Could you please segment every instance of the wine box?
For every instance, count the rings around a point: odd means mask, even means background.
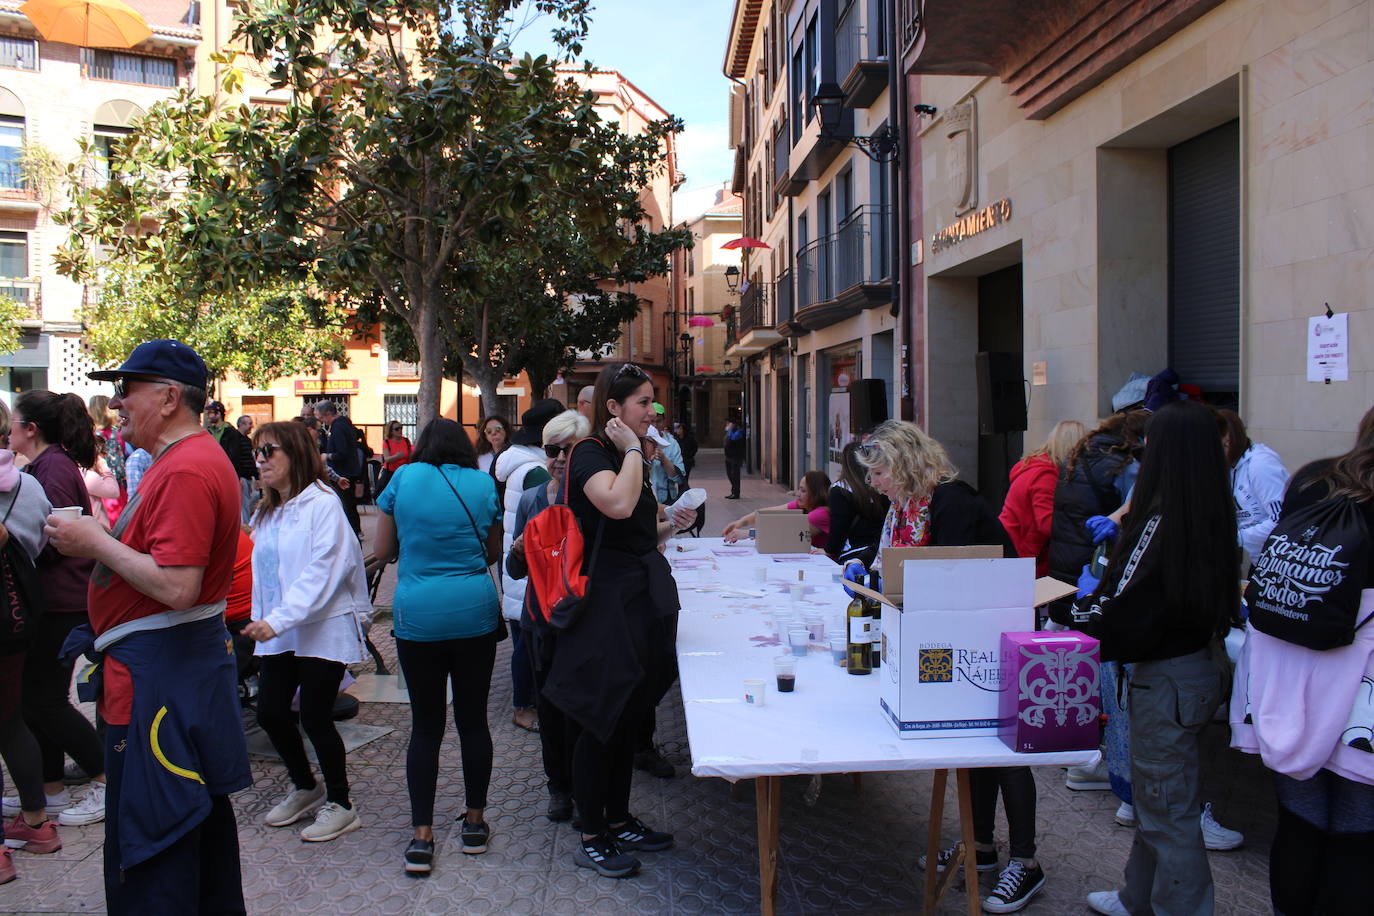
[[[1098,640],[1077,631],[1051,632],[1004,632],[1001,636],[1002,685],[998,735],[1014,752],[1037,753],[1097,749],[1100,739],[1100,656]]]
[[[998,732],[1002,692],[1001,633],[1027,630],[1034,626],[1035,575],[1034,559],[983,558],[979,559],[908,559],[903,562],[903,598],[901,608],[884,601],[882,615],[882,666],[873,674],[880,679],[880,706],[901,739],[995,736]]]

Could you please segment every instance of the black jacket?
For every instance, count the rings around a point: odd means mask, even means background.
[[[979,496],[972,486],[960,479],[938,485],[932,493],[930,507],[930,546],[953,547],[957,546],[1002,545],[1005,558],[1017,557],[1015,548],[996,515]]]
[[[725,459],[729,462],[743,462],[746,455],[746,447],[747,435],[741,435],[737,438],[733,439],[727,434],[724,439],[723,448]]]
[[[362,471],[358,441],[358,432],[356,428],[346,416],[338,415],[331,421],[324,450],[324,456],[326,463],[336,474],[351,481],[358,479]]]
[[[1071,625],[1101,640],[1101,661],[1133,662],[1174,658],[1206,648],[1212,640],[1215,621],[1172,608],[1166,599],[1160,543],[1168,534],[1167,526],[1157,514],[1146,522],[1137,541],[1126,551],[1118,549],[1113,552],[1113,566],[1121,564],[1119,579],[1113,585],[1115,570],[1109,573],[1096,593],[1079,600],[1073,608]]]
[[[880,539],[889,503],[888,497],[878,495],[876,514],[870,517],[861,515],[856,504],[854,494],[844,486],[832,485],[828,495],[828,507],[830,514],[830,527],[826,550],[832,558],[837,558],[848,549],[876,547]]]
[[[1133,458],[1128,452],[1110,450],[1122,443],[1118,437],[1101,433],[1094,435],[1072,466],[1066,465],[1059,478],[1055,493],[1048,557],[1049,575],[1070,584],[1077,581],[1084,565],[1091,560],[1095,544],[1083,524],[1092,516],[1109,514],[1121,506],[1122,499],[1115,486],[1116,479]],[[1057,603],[1063,614],[1067,614],[1067,604]]]
[[[219,439],[219,443],[229,458],[237,476],[242,479],[256,479],[258,474],[252,452],[251,441],[241,433],[233,425],[225,424]]]

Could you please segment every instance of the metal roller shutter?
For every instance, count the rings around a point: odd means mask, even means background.
[[[1185,383],[1196,384],[1220,402],[1239,392],[1240,358],[1240,214],[1239,121],[1234,120],[1168,150],[1169,191],[1169,362]]]

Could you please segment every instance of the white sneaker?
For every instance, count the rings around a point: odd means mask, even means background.
[[[294,789],[280,802],[270,810],[264,818],[264,823],[270,826],[279,827],[291,824],[305,817],[321,805],[325,797],[325,788],[318,783],[314,789]]]
[[[1090,909],[1103,916],[1132,916],[1121,902],[1118,891],[1100,891],[1087,894],[1087,903]]]
[[[1206,849],[1213,851],[1226,851],[1233,850],[1241,846],[1245,840],[1242,833],[1226,828],[1218,823],[1213,816],[1211,803],[1206,803],[1203,808],[1201,816],[1201,828]]]
[[[1105,759],[1099,754],[1097,761],[1091,765],[1070,767],[1067,772],[1066,785],[1067,789],[1093,791],[1110,789],[1107,765]]]
[[[329,841],[360,828],[361,822],[355,810],[350,808],[345,808],[336,803],[328,802],[318,810],[314,824],[307,827],[301,832],[301,840],[309,842],[322,842]]]
[[[1132,828],[1136,827],[1138,822],[1134,812],[1133,804],[1123,802],[1118,808],[1114,815],[1114,819],[1116,823],[1124,827]]]
[[[52,815],[58,814],[71,805],[72,799],[68,789],[64,787],[55,795],[45,795],[45,813]],[[3,813],[4,818],[11,818],[21,813],[21,805],[18,797],[4,797],[2,801]]]
[[[104,783],[92,781],[88,786],[85,794],[80,801],[60,812],[57,822],[63,826],[81,826],[99,823],[105,819],[105,807],[106,787]]]

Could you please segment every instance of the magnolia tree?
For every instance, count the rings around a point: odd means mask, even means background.
[[[639,237],[626,194],[643,186],[657,166],[645,151],[677,124],[655,125],[648,134],[616,146],[592,99],[557,69],[578,53],[588,25],[588,0],[535,0],[534,7],[558,20],[552,36],[562,59],[513,55],[514,3],[503,0],[277,0],[248,8],[235,36],[289,98],[282,106],[219,108],[212,101],[187,95],[154,109],[130,144],[136,165],[122,160],[107,186],[89,189],[72,209],[72,238],[59,257],[64,272],[90,277],[106,255],[165,268],[160,274],[190,297],[231,296],[240,289],[304,285],[336,304],[376,302],[410,331],[421,368],[419,423],[437,415],[446,354],[454,353],[481,378],[488,367],[516,368],[507,355],[512,336],[544,322],[529,319],[531,304],[497,297],[492,263],[539,236],[539,222],[554,213],[572,230],[580,250],[610,282]],[[233,54],[225,54],[227,88],[237,88]],[[129,231],[153,223],[152,232]]]

